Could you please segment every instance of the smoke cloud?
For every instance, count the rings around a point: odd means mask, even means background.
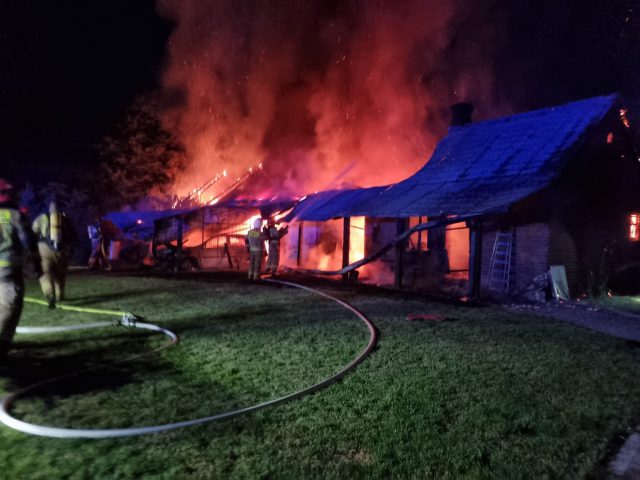
[[[225,169],[235,178],[262,162],[265,171],[258,181],[261,189],[296,195],[346,185],[370,186],[387,184],[406,178],[422,166],[447,127],[449,104],[470,99],[483,99],[485,112],[494,108],[491,69],[482,42],[467,42],[462,50],[464,24],[478,12],[469,7],[474,1],[399,0],[157,0],[158,12],[176,23],[169,42],[167,67],[163,77],[164,120],[185,144],[190,161],[175,188],[182,193]],[[494,48],[501,46],[495,18],[485,36]]]

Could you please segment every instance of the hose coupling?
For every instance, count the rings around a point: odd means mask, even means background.
[[[137,322],[139,318],[135,315],[131,313],[125,313],[120,320],[119,324],[123,326],[130,327],[135,327]]]

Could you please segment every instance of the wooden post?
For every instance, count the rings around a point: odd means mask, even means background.
[[[297,266],[301,266],[301,261],[303,242],[303,221],[299,221],[298,224],[298,236],[297,255],[296,262]]]
[[[233,269],[233,263],[232,258],[230,252],[228,241],[228,237],[227,236],[227,240],[224,244],[223,250],[223,254],[226,255],[230,269]]]
[[[177,241],[176,262],[175,271],[180,271],[181,269],[182,258],[183,242],[183,220],[181,216],[177,216]]]
[[[200,249],[204,251],[205,245],[205,211],[206,207],[201,208],[201,238]]]
[[[394,270],[395,276],[394,283],[397,288],[401,288],[403,284],[402,280],[404,272],[404,252],[406,245],[407,240],[405,240],[396,245],[395,258],[395,266]],[[407,230],[408,224],[408,219],[403,218],[397,219],[396,228],[396,232],[397,236],[398,236]]]
[[[350,238],[350,217],[345,217],[343,220],[343,240],[342,263],[343,268],[349,265]],[[343,274],[342,277],[343,281],[348,279],[348,274]]]
[[[468,294],[470,299],[476,299],[480,296],[481,284],[482,260],[482,239],[483,235],[482,228],[482,222],[478,220],[472,220],[469,226],[470,230],[470,244],[469,267],[469,273]]]
[[[200,262],[202,263],[204,259],[205,255],[205,246],[206,248],[205,241],[205,208],[207,207],[202,207],[201,212],[200,210],[201,230],[201,240],[199,248]]]

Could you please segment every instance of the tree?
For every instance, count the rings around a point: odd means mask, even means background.
[[[98,148],[102,159],[96,184],[99,196],[98,202],[103,211],[119,208],[125,205],[132,205],[148,194],[172,183],[176,175],[184,167],[184,148],[171,132],[165,129],[152,101],[145,97],[140,97],[126,113],[122,122],[117,125],[114,134],[104,138]]]

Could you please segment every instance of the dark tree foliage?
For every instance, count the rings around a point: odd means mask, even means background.
[[[98,203],[101,210],[105,212],[109,210],[120,208],[126,205],[134,205],[137,201],[151,193],[158,192],[173,181],[176,175],[184,167],[184,149],[171,132],[164,128],[152,102],[144,97],[138,99],[126,114],[124,119],[117,126],[113,135],[104,138],[98,148],[102,159],[96,183],[98,190]]]

